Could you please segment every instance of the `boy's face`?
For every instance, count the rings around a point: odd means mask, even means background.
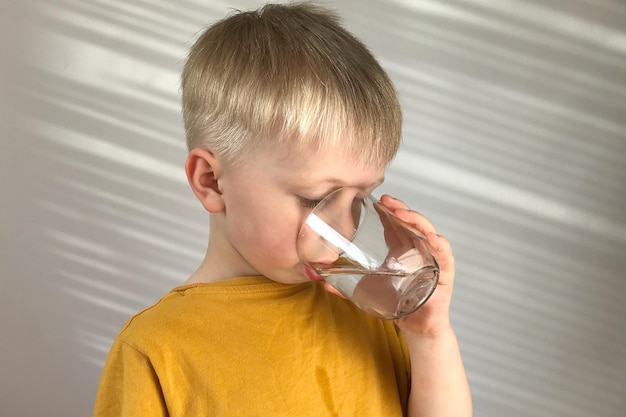
[[[277,282],[286,283],[301,283],[309,280],[296,251],[296,240],[302,223],[316,202],[337,188],[349,186],[361,188],[364,197],[383,182],[385,167],[380,165],[367,166],[344,154],[330,150],[292,155],[285,152],[267,150],[252,154],[236,167],[226,166],[219,181],[225,208],[219,215],[218,222],[212,222],[211,238],[219,243],[208,249],[215,251],[223,274],[230,277],[262,274]]]

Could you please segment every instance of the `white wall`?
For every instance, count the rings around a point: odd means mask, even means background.
[[[418,0],[374,1],[339,0],[331,3],[345,16],[347,25],[369,45],[396,81],[405,109],[405,143],[383,187],[430,216],[453,244],[459,265],[453,314],[473,388],[477,416],[619,416],[626,407],[626,7],[621,0]],[[194,34],[233,8],[258,6],[260,1],[140,0],[52,0],[9,2],[0,3],[0,59],[1,181],[0,416],[89,416],[101,368],[113,337],[125,319],[183,281],[201,259],[206,238],[206,216],[188,190],[182,169],[185,156],[179,112],[178,73]]]

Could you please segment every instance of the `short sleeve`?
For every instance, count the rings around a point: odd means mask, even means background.
[[[122,341],[116,340],[113,345],[106,361],[101,378],[95,403],[93,417],[164,417],[169,416],[157,375],[148,357]]]

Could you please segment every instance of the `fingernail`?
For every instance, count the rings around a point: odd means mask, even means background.
[[[432,232],[430,233],[428,233],[426,237],[427,237],[428,242],[436,249],[438,249],[438,245],[436,244],[436,240],[441,236],[437,234]]]

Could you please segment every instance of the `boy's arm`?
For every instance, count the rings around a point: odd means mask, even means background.
[[[429,246],[440,267],[440,274],[437,288],[429,300],[413,314],[396,321],[407,343],[411,361],[411,389],[408,406],[409,417],[472,417],[472,402],[469,385],[462,360],[456,336],[450,324],[449,312],[454,278],[454,261],[450,245],[444,237],[437,235],[434,226],[423,216],[416,212],[409,210],[405,204],[388,196],[383,196],[381,201],[399,217],[415,226],[427,236]]]
[[[468,383],[455,334],[451,328],[449,330],[437,335],[428,336],[412,335],[404,331],[411,359],[411,390],[408,405],[408,416],[413,417],[427,416],[432,417],[444,416],[457,417],[472,417],[472,402]]]
[[[167,417],[168,413],[162,391],[156,374],[148,358],[129,345],[117,339],[113,345],[109,354],[103,370],[93,412],[93,417],[133,417],[138,416]]]

